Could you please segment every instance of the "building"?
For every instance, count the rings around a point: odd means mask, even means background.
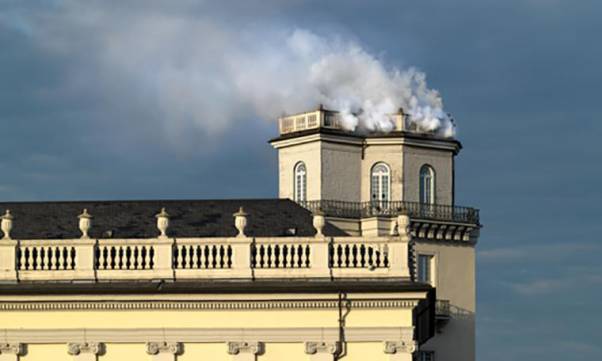
[[[454,158],[461,148],[460,142],[418,132],[410,127],[402,113],[395,115],[396,130],[386,134],[362,134],[341,130],[337,113],[321,109],[279,119],[280,136],[270,141],[279,156],[279,199],[62,202],[31,202],[1,203],[3,237],[0,241],[0,360],[262,360],[475,360],[475,248],[480,228],[478,210],[454,206]]]

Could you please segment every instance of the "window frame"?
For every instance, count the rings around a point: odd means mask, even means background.
[[[423,282],[431,285],[432,286],[436,286],[436,278],[437,274],[436,265],[436,260],[437,258],[435,253],[423,252],[417,252],[416,261],[416,280],[419,282]],[[427,266],[428,264],[428,276],[429,276],[427,280],[422,280],[421,276],[422,272],[421,268],[421,264],[420,260],[424,257],[428,259]]]
[[[295,165],[293,169],[293,199],[297,202],[302,202],[307,201],[307,167],[304,161],[298,161]],[[299,183],[299,176],[303,177]],[[300,188],[300,183],[302,183]],[[301,190],[301,193],[298,192]],[[302,166],[302,170],[300,169]]]
[[[420,169],[419,174],[419,203],[423,204],[432,205],[436,203],[436,173],[434,168],[429,164],[423,164]],[[428,188],[428,200],[426,195],[427,188],[425,184],[426,179],[430,179],[430,185]],[[424,176],[428,173],[428,178]]]
[[[378,161],[371,166],[370,173],[370,202],[381,205],[381,206],[385,205],[391,201],[391,167],[386,163],[382,161]],[[384,172],[375,173],[377,168],[382,167],[386,170]],[[378,192],[379,198],[378,196],[375,200],[374,195],[375,185]],[[382,195],[383,194],[387,195],[382,200],[380,195]],[[377,179],[377,184],[375,184],[375,176]],[[382,180],[386,177],[386,181]],[[386,192],[382,191],[386,188]]]

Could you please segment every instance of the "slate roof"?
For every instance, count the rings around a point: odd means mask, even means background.
[[[296,236],[315,236],[315,230],[312,225],[312,213],[289,199],[234,199],[230,200],[149,200],[127,201],[81,201],[59,202],[0,202],[0,212],[4,214],[5,209],[9,209],[14,218],[11,239],[58,239],[79,238],[81,234],[78,227],[78,217],[85,207],[93,217],[92,227],[89,233],[92,238],[150,238],[158,236],[155,216],[164,206],[170,217],[170,225],[167,232],[169,237],[231,237],[237,234],[234,224],[233,214],[242,206],[248,214],[248,222],[245,232],[248,236],[269,237],[292,235],[289,230],[294,228]],[[327,223],[323,233],[328,236],[345,236],[345,232]]]

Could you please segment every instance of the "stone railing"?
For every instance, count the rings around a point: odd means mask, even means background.
[[[314,213],[318,211],[329,217],[352,218],[357,219],[381,216],[390,217],[402,214],[406,214],[413,219],[420,219],[462,223],[475,225],[479,225],[479,210],[474,208],[457,206],[434,204],[426,204],[417,202],[403,201],[392,201],[354,202],[331,200],[316,200],[314,201],[298,201],[300,205]]]
[[[398,236],[361,238],[357,237],[287,237],[265,238],[240,237],[228,238],[185,238],[32,240],[0,240],[0,256],[8,262],[0,265],[0,280],[27,281],[95,281],[153,279],[173,280],[184,279],[305,278],[385,277],[409,278],[408,261],[408,243]]]
[[[317,212],[312,221],[317,234],[313,237],[248,237],[245,233],[247,214],[242,208],[232,216],[239,235],[229,238],[176,238],[168,236],[169,215],[164,208],[156,215],[159,237],[144,239],[91,239],[89,233],[92,223],[92,217],[86,210],[78,216],[81,239],[15,240],[10,235],[13,225],[13,218],[9,211],[2,217],[0,227],[5,235],[0,240],[0,281],[99,281],[148,279],[159,280],[289,278],[321,278],[376,277],[410,278],[408,263],[409,219],[406,215],[397,216],[398,234],[387,237],[325,237],[322,232],[325,225],[325,217]]]

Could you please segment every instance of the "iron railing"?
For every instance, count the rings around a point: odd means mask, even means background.
[[[450,301],[448,300],[438,299],[440,300],[436,300],[435,306],[435,310],[436,316],[445,318],[450,316]]]
[[[314,201],[298,201],[299,204],[312,212],[321,211],[325,216],[345,218],[364,218],[378,216],[395,216],[404,213],[414,219],[419,219],[456,222],[460,223],[475,224],[479,225],[479,210],[474,208],[467,207],[433,204],[426,204],[417,202],[403,201],[388,201],[354,202],[331,200],[316,200]]]

